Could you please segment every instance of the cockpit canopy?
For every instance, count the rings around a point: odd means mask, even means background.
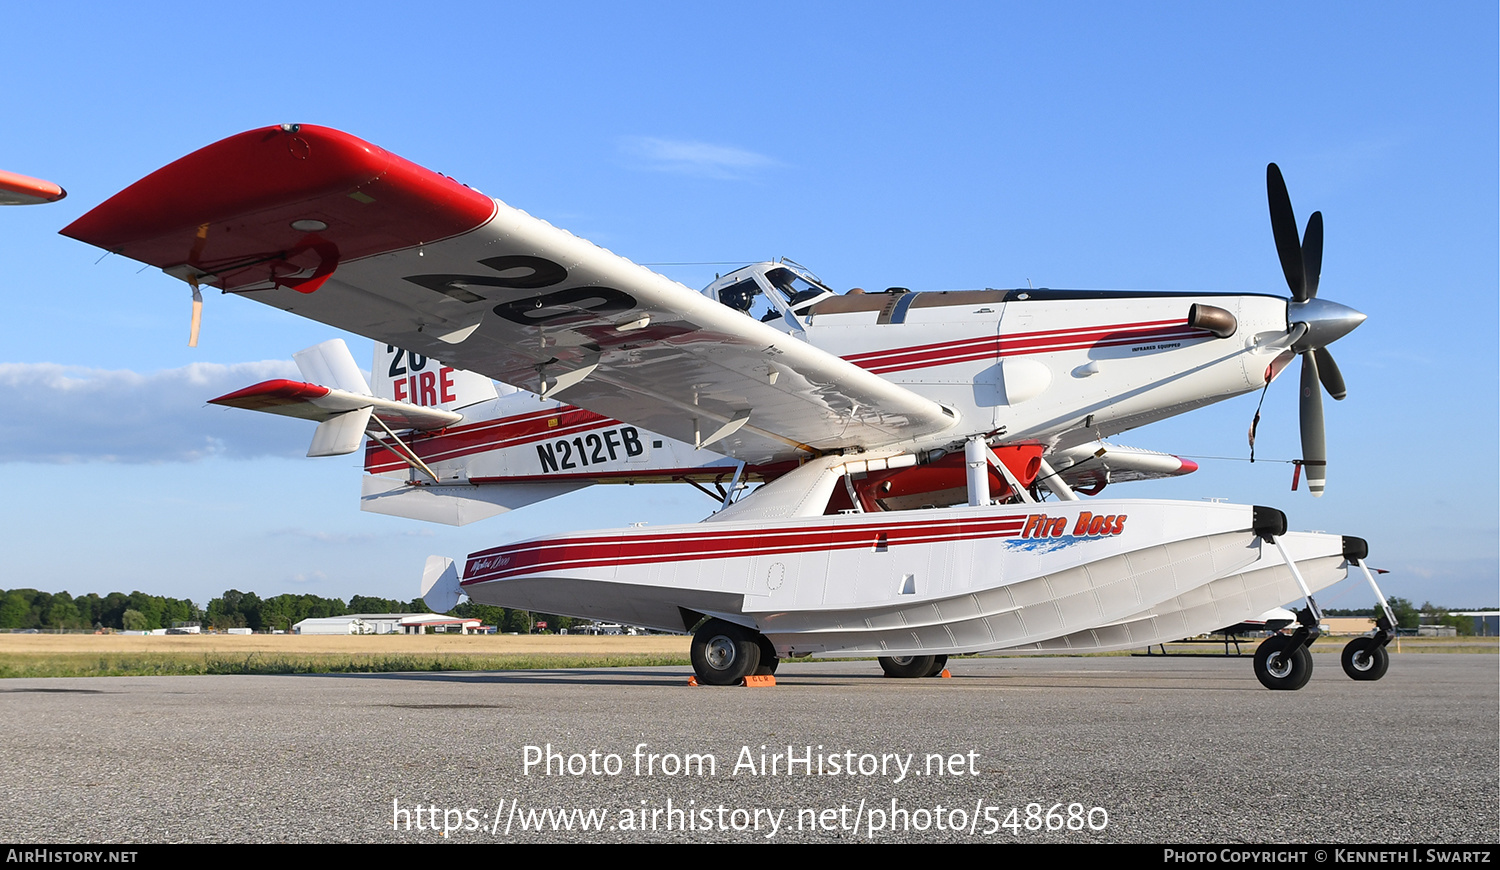
[[[768,323],[784,322],[798,330],[803,329],[799,315],[817,302],[836,294],[806,268],[786,258],[779,261],[751,264],[721,277],[703,289],[702,293],[712,299]]]

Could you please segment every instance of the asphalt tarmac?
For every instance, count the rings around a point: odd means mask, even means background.
[[[955,659],[952,679],[884,679],[873,662],[783,663],[776,688],[688,688],[689,668],[366,675],[54,679],[1,681],[0,841],[19,842],[793,842],[947,842],[1467,844],[1500,842],[1500,656],[1448,654],[1394,656],[1385,680],[1359,684],[1344,676],[1334,655],[1318,654],[1311,683],[1299,692],[1270,692],[1254,680],[1249,659],[1119,658]]]

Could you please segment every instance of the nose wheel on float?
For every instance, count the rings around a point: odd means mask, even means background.
[[[1299,690],[1310,680],[1313,668],[1313,661],[1307,646],[1319,635],[1315,621],[1311,627],[1302,623],[1292,635],[1275,635],[1265,640],[1257,650],[1254,659],[1254,668],[1257,679],[1269,690]],[[1298,614],[1299,620],[1310,611],[1305,609]]]
[[[1376,620],[1377,630],[1373,636],[1356,638],[1346,645],[1341,656],[1342,668],[1350,678],[1359,681],[1373,681],[1381,679],[1389,667],[1388,643],[1396,636],[1397,622],[1393,612],[1375,581],[1372,573],[1365,562],[1365,552],[1359,552],[1350,559],[1361,571],[1374,592],[1383,611],[1383,616]]]

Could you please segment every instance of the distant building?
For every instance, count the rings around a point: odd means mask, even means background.
[[[440,632],[468,633],[479,630],[481,620],[460,618],[428,613],[424,614],[354,614],[336,617],[310,618],[297,623],[293,627],[293,633],[303,635],[373,635],[400,633],[407,634],[422,634],[429,626]]]
[[[1500,611],[1468,611],[1460,612],[1454,611],[1450,615],[1474,619],[1474,631],[1475,635],[1490,637],[1500,635]]]

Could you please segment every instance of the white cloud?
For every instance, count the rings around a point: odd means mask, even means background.
[[[624,152],[641,161],[643,168],[655,171],[671,172],[717,178],[738,178],[758,169],[779,165],[776,161],[764,155],[738,148],[694,141],[674,140],[650,137],[628,137],[621,142]]]
[[[205,404],[208,399],[272,378],[301,379],[290,360],[229,364],[195,363],[179,368],[143,374],[128,370],[105,370],[45,363],[0,363],[0,462],[68,463],[83,462],[147,463],[188,462],[214,457],[304,456],[313,431],[310,423]]]

